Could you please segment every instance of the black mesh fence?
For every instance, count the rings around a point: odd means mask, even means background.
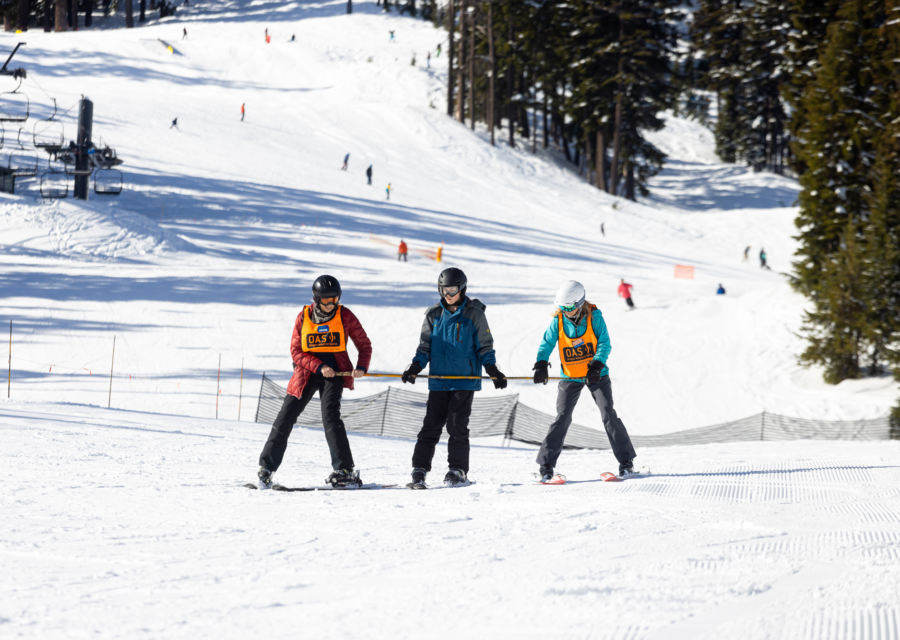
[[[795,418],[764,412],[750,417],[726,423],[654,436],[632,436],[634,447],[646,447],[752,441],[798,440],[871,440],[900,439],[900,425],[892,424],[890,418],[854,421],[823,421]],[[407,438],[416,438],[425,414],[427,395],[402,389],[390,388],[375,395],[353,399],[344,396],[341,412],[347,431]],[[471,437],[500,436],[523,443],[541,444],[554,417],[521,404],[516,395],[491,398],[475,398],[469,428]],[[282,404],[286,390],[263,375],[256,422],[272,424]],[[609,444],[604,431],[573,424],[566,435],[566,447],[580,449],[609,449]],[[313,398],[297,422],[302,426],[322,428],[319,398]]]

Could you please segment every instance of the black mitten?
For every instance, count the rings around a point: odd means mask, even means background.
[[[533,370],[535,371],[533,380],[534,384],[548,384],[550,362],[543,360],[535,363]]]
[[[503,373],[498,369],[496,365],[485,365],[485,371],[493,378],[492,382],[493,382],[495,389],[504,389],[507,387],[508,383]]]
[[[415,384],[416,376],[424,369],[415,362],[412,362],[407,368],[404,372],[401,377],[402,382],[405,383]]]

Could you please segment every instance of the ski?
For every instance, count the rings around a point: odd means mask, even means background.
[[[624,480],[621,478],[615,474],[610,472],[605,472],[600,474],[600,477],[606,482],[620,482]]]
[[[566,484],[566,477],[561,474],[556,474],[548,481],[542,481],[540,474],[535,474],[535,479],[534,484],[539,485],[562,485]]]
[[[271,491],[290,492],[336,491],[374,490],[393,488],[399,486],[395,484],[384,485],[376,484],[371,484],[360,486],[333,487],[329,486],[315,487],[288,487],[277,484],[273,484]],[[257,485],[253,483],[246,483],[243,486],[249,489],[258,489]]]
[[[414,490],[426,490],[429,488],[423,483],[419,483],[411,482],[406,484],[406,488]]]

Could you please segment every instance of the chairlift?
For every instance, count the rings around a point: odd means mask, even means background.
[[[64,173],[71,176],[88,176],[93,172],[94,168],[90,156],[82,169],[78,167],[78,158],[79,154],[78,149],[72,142],[69,147],[62,150],[61,154],[64,167]],[[88,150],[89,154],[92,150]]]
[[[98,195],[117,196],[122,192],[123,186],[123,176],[122,172],[116,169],[108,168],[103,168],[95,170],[94,177],[94,192]]]
[[[22,128],[20,128],[17,140],[17,148],[11,150],[8,159],[7,166],[11,174],[15,177],[32,177],[36,175],[38,171],[38,156],[27,150],[21,142],[21,136]]]
[[[54,112],[49,118],[40,120],[35,124],[33,135],[34,147],[47,150],[49,154],[62,147],[64,143],[64,127],[62,122],[56,119],[56,115],[58,110],[56,99],[54,97]]]
[[[27,95],[23,93],[19,93],[22,83],[22,78],[19,78],[19,84],[14,90],[7,92],[0,92],[0,121],[15,122],[24,122],[30,117],[30,104]]]
[[[54,170],[51,166],[49,171],[43,173],[40,182],[40,193],[43,199],[63,199],[68,197],[69,185],[68,177],[65,173]]]

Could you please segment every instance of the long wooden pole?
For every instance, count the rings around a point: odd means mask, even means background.
[[[216,420],[218,417],[218,403],[220,391],[220,386],[221,360],[221,354],[219,354],[219,362],[217,380],[216,404]]]
[[[111,408],[111,393],[113,377],[114,363],[115,347],[116,337],[114,334],[114,340],[112,354],[111,367],[110,378],[109,393],[108,404],[108,408]]]
[[[414,377],[426,379],[432,378],[436,379],[459,380],[492,380],[497,379],[489,376],[457,376],[435,375],[428,375],[418,374]],[[403,374],[371,373],[365,373],[363,377],[376,377],[401,378]],[[533,380],[532,376],[511,376],[503,378],[507,380]],[[549,377],[548,380],[566,380],[581,381],[587,378]],[[352,376],[352,372],[334,372],[338,376]]]
[[[243,369],[244,359],[242,356],[241,371],[240,377],[239,400],[239,406],[238,421],[240,421],[241,408],[242,394],[242,387]]]

